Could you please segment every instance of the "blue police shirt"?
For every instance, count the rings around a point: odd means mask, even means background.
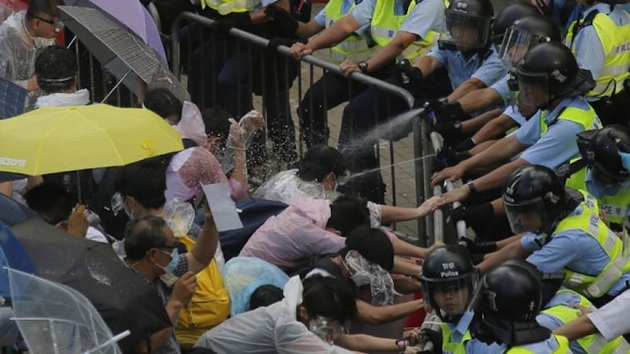
[[[490,86],[490,88],[496,91],[500,96],[503,100],[506,105],[510,104],[509,103],[510,97],[510,91],[508,85],[509,73],[505,75],[500,79]]]
[[[352,6],[355,2],[354,0],[343,0],[341,7],[341,15],[345,15],[349,14]],[[326,26],[326,19],[325,12],[326,8],[323,8],[313,19],[321,26]],[[358,35],[360,35],[368,29],[370,25],[362,25],[359,29],[354,32]],[[329,26],[332,24],[328,24]]]
[[[558,293],[545,305],[545,309],[557,306],[561,306],[572,307],[579,311],[578,309],[581,301],[580,295],[572,291],[565,291]],[[559,318],[549,314],[541,312],[536,318],[538,324],[553,331],[564,324]],[[586,354],[582,347],[575,341],[570,341],[569,344],[571,351],[575,354]],[[595,306],[590,306],[591,310],[595,310]]]
[[[527,233],[521,240],[521,246],[525,249],[533,252],[526,260],[533,264],[543,272],[553,272],[562,270],[565,267],[573,271],[592,276],[596,276],[602,271],[609,261],[609,257],[594,238],[590,236],[584,231],[576,229],[569,229],[556,234],[545,244],[541,235],[531,233]],[[606,294],[614,296],[621,292],[626,286],[626,281],[630,281],[630,274],[626,272],[611,288]],[[579,206],[568,215],[570,216],[579,215],[582,211],[582,207]]]
[[[440,67],[444,66],[448,72],[453,90],[470,78],[475,78],[480,80],[488,87],[497,81],[506,74],[507,70],[499,59],[494,46],[490,47],[489,51],[486,55],[485,59],[476,53],[467,59],[460,51],[454,50],[439,49],[437,43],[428,54],[436,58]]]
[[[511,105],[507,106],[503,113],[504,114],[516,122],[519,126],[519,127],[524,125],[527,121],[527,119],[523,116],[520,113],[517,108]]]
[[[437,31],[440,29],[444,13],[444,3],[440,0],[424,0],[417,4],[402,25],[400,30],[415,34],[422,38],[431,30]],[[376,0],[364,0],[352,10],[352,15],[357,22],[362,25],[369,25],[374,13],[376,4]],[[407,9],[403,7],[404,0],[395,0],[394,14],[400,16],[404,15]]]
[[[565,107],[573,107],[586,110],[589,106],[583,97],[565,98],[552,111],[544,111],[544,119],[548,123],[555,121],[553,124],[549,125],[546,133],[541,139],[541,127],[540,120],[543,111],[539,111],[517,130],[516,137],[519,143],[529,147],[519,156],[530,164],[539,164],[553,169],[579,155],[576,139],[576,134],[584,131],[584,127],[580,124],[563,119],[556,120],[557,116],[562,112]]]

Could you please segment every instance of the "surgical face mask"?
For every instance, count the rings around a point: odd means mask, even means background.
[[[173,273],[177,267],[180,258],[178,249],[174,248],[170,253],[171,259],[167,266],[163,267],[156,263],[158,266],[164,270],[165,274],[161,275],[160,278],[168,287],[172,287],[178,279]],[[158,250],[163,253],[167,253],[160,250]]]
[[[347,326],[342,325],[336,320],[324,317],[319,316],[310,320],[308,326],[309,330],[320,338],[328,344],[333,345],[335,340],[344,334],[348,334]]]
[[[364,286],[372,284],[371,283],[371,279],[370,274],[364,271],[359,271],[351,276],[351,279],[353,283],[354,283],[356,287],[360,287]]]
[[[617,195],[627,190],[630,186],[630,180],[614,183],[601,183],[599,179],[595,175],[592,169],[588,169],[586,177],[586,185],[588,192],[596,198],[601,199],[605,197],[609,197]]]
[[[51,46],[55,44],[56,44],[56,40],[54,37],[52,38],[34,37],[33,40],[35,48],[39,49],[43,49]]]

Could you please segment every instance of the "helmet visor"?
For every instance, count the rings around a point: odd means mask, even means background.
[[[545,222],[546,208],[542,199],[538,198],[538,199],[525,205],[517,205],[508,203],[504,201],[505,208],[508,220],[512,231],[516,234],[527,232],[535,232],[541,230]]]
[[[428,300],[424,303],[435,310],[444,321],[449,321],[463,314],[466,309],[472,297],[472,293],[476,283],[476,272],[458,279],[443,281],[425,281],[423,285],[424,297]],[[444,270],[445,273],[450,270]]]
[[[511,27],[507,29],[499,50],[499,57],[506,68],[511,69],[515,68],[529,50],[534,40],[534,36],[527,32]]]
[[[486,46],[491,32],[491,22],[490,18],[477,16],[473,16],[450,10],[446,10],[446,12],[439,39],[440,43],[449,45],[462,52],[467,52],[471,50],[480,49]]]
[[[545,107],[550,102],[551,98],[549,87],[549,83],[545,74],[525,74],[518,72],[517,77],[519,92],[519,96],[523,103],[535,107]]]

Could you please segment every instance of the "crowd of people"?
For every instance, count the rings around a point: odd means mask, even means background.
[[[182,102],[166,88],[148,89],[140,103],[179,132],[183,150],[126,165],[27,177],[0,182],[0,194],[30,208],[47,224],[88,241],[109,244],[130,272],[155,288],[171,326],[143,333],[133,353],[335,353],[360,352],[445,353],[628,353],[630,322],[624,317],[630,292],[630,93],[630,13],[615,0],[541,1],[512,3],[496,14],[490,0],[362,0],[332,0],[311,19],[309,6],[289,0],[241,1],[193,0],[185,6],[214,20],[212,28],[182,28],[189,37],[188,89],[192,100]],[[81,87],[76,54],[54,42],[62,29],[57,0],[31,0],[27,10],[10,15],[0,26],[0,77],[29,91],[30,109],[90,105],[90,91]],[[399,97],[346,78],[356,72],[405,88],[430,115],[430,128],[442,136],[445,144],[436,155],[431,185],[463,179],[463,186],[411,208],[387,205],[375,147],[380,139],[397,140],[411,133],[411,121],[386,130],[377,128],[407,109]],[[393,223],[423,218],[439,207],[446,209],[456,201],[462,205],[450,211],[450,221],[465,220],[472,234],[448,245],[437,243],[425,248],[404,241],[387,227]],[[299,71],[299,58],[330,47],[330,59],[345,76],[327,72],[307,89],[297,108],[300,139],[309,149],[299,158],[288,93]],[[241,215],[244,228],[220,233],[202,186],[223,183]],[[0,345],[27,350],[12,315],[10,298],[0,304]],[[268,133],[273,157],[295,165],[253,185],[249,169],[270,159],[265,145]],[[229,35],[234,26],[270,40],[269,48],[288,45],[290,58],[271,50],[252,50]],[[347,101],[341,119],[338,148],[330,147],[327,111]],[[420,327],[404,331],[407,317],[424,309],[432,313]],[[263,96],[264,115],[253,110],[252,93]],[[223,255],[222,243],[230,243],[230,254]],[[264,210],[246,214],[253,204]]]

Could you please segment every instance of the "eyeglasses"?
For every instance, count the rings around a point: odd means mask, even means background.
[[[40,17],[36,15],[31,12],[28,12],[28,15],[41,21],[47,23],[51,25],[55,25],[61,21],[57,18],[47,19]]]
[[[164,244],[156,246],[155,248],[160,248],[172,250],[175,249],[179,249],[184,245],[179,242],[176,242],[172,245],[168,245]]]

